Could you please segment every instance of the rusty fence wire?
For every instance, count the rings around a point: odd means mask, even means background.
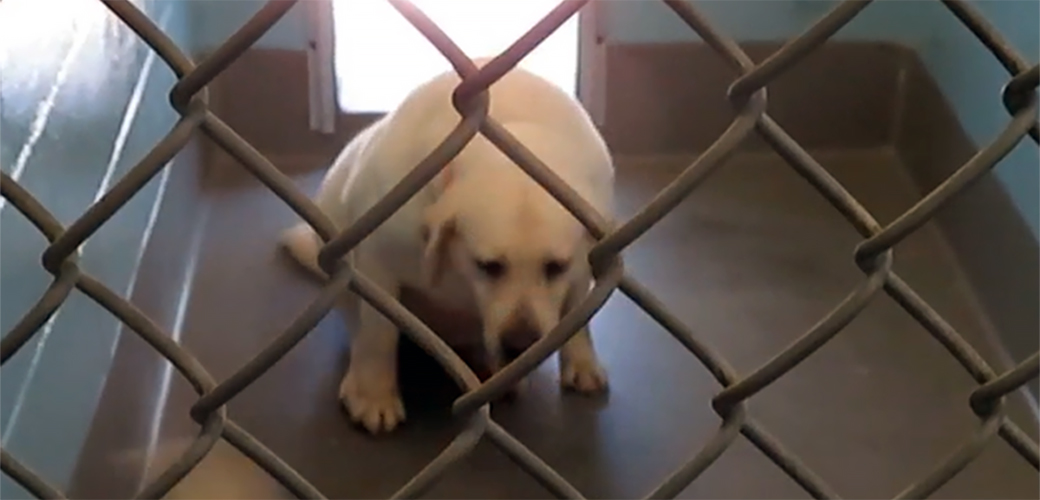
[[[683,0],[664,0],[671,10],[727,61],[737,75],[726,96],[738,115],[717,141],[636,216],[614,228],[488,114],[487,88],[571,17],[594,0],[565,0],[490,63],[478,69],[441,29],[407,0],[387,0],[445,56],[462,79],[452,97],[461,119],[446,140],[352,226],[337,234],[331,223],[286,176],[207,107],[206,85],[280,20],[297,0],[270,0],[213,54],[196,64],[156,24],[127,0],[100,0],[170,66],[179,78],[168,97],[181,117],[168,134],[102,198],[66,229],[33,196],[5,173],[0,184],[3,198],[20,212],[51,242],[41,259],[54,281],[34,306],[4,337],[0,346],[0,364],[9,360],[49,319],[75,287],[94,300],[164,356],[199,394],[190,416],[201,426],[197,438],[179,459],[137,494],[144,498],[160,498],[196,466],[222,437],[301,498],[325,498],[305,478],[227,417],[226,404],[291,350],[331,310],[335,297],[349,289],[374,306],[442,364],[464,390],[452,410],[469,424],[439,455],[393,496],[417,497],[481,440],[486,438],[558,497],[582,498],[579,491],[489,417],[489,402],[561,347],[618,290],[640,306],[707,367],[723,388],[710,402],[722,421],[716,434],[647,497],[675,498],[742,435],[815,498],[836,498],[840,495],[765,430],[747,410],[744,403],[836,336],[878,293],[886,293],[917,320],[980,384],[965,404],[979,418],[978,428],[923,477],[900,492],[897,498],[921,498],[932,494],[978,456],[987,443],[999,436],[1035,468],[1040,468],[1037,444],[1005,416],[1004,398],[1040,374],[1040,352],[1003,374],[996,373],[961,335],[892,270],[893,246],[930,220],[937,211],[987,173],[1026,136],[1038,143],[1037,100],[1040,66],[1031,66],[964,0],[941,1],[989,50],[1011,75],[1000,97],[1011,118],[1003,131],[957,171],[890,224],[883,226],[768,115],[767,85],[829,39],[870,4],[869,0],[846,0],[758,65],[739,48],[735,40],[716,30],[696,8]],[[285,331],[232,376],[218,384],[202,365],[142,312],[79,267],[75,250],[167,164],[198,130],[228,152],[314,228],[326,243],[320,254],[320,264],[332,277],[316,300],[291,321]],[[478,133],[486,137],[573,213],[600,240],[589,256],[596,283],[590,294],[545,337],[483,384],[447,345],[393,297],[340,259],[425,185]],[[663,306],[650,290],[625,273],[620,254],[718,169],[753,132],[765,139],[780,156],[854,226],[864,239],[852,255],[865,278],[810,330],[758,369],[742,377]],[[39,498],[62,498],[64,494],[5,451],[0,449],[1,470]]]

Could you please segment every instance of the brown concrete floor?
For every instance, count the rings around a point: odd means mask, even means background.
[[[850,258],[859,236],[817,194],[774,155],[740,156],[625,253],[628,269],[744,374],[759,366],[819,320],[863,277]],[[760,422],[846,498],[889,498],[926,473],[977,426],[966,400],[974,383],[958,364],[888,297],[881,295],[835,340],[752,400],[750,409]],[[536,373],[530,390],[519,400],[492,412],[500,423],[590,498],[629,498],[644,495],[687,459],[713,434],[719,422],[707,402],[720,388],[691,355],[621,294],[616,294],[593,321],[599,350],[613,381],[608,403],[560,396],[555,385],[555,358]],[[457,427],[443,415],[451,394],[446,379],[427,358],[406,348],[408,424],[392,437],[374,440],[348,425],[337,402],[337,387],[344,370],[351,321],[335,310],[286,358],[230,404],[230,415],[331,498],[377,498],[392,494],[448,443]],[[277,232],[293,222],[291,211],[254,182],[212,194],[185,322],[182,341],[219,380],[227,377],[258,351],[314,297],[318,287],[288,263],[273,247]],[[926,227],[897,248],[896,270],[993,361],[985,325],[947,248],[933,227]],[[776,467],[742,438],[681,495],[686,498],[809,498]],[[917,198],[891,151],[824,152],[816,156],[883,222],[890,221]],[[427,496],[441,498],[544,498],[550,495],[491,445],[482,444],[474,455],[460,463]],[[1037,472],[1000,440],[991,443],[982,457],[936,494],[934,498],[1039,498]],[[170,496],[180,498],[289,498],[287,493],[229,446],[222,446]],[[619,166],[620,211],[630,216],[678,173],[688,159],[622,160]],[[192,397],[186,383],[174,377],[156,465],[170,459],[197,429],[186,416]],[[1035,438],[1037,425],[1024,405],[1016,400],[1014,418]],[[300,178],[300,185],[313,193],[320,176]]]

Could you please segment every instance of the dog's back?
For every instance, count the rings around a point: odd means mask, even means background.
[[[445,139],[462,119],[451,103],[452,92],[461,81],[455,71],[448,71],[429,80],[412,91],[397,108],[357,135],[339,156],[327,175],[315,201],[340,229],[350,225],[377,202]],[[556,85],[524,69],[516,67],[491,86],[489,115],[498,122],[601,212],[609,213],[612,201],[613,168],[607,148],[588,115],[578,102]],[[421,275],[416,240],[423,209],[437,196],[438,186],[431,182],[358,246],[361,252],[367,247],[393,263],[403,282],[418,284]],[[523,174],[502,152],[478,133],[451,163],[452,175],[458,176],[470,174],[511,177]],[[288,245],[297,260],[306,261],[305,251],[295,250],[291,241]],[[508,169],[493,169],[491,164],[508,165]],[[479,59],[474,62],[482,67],[488,60]]]
[[[606,146],[584,108],[558,86],[527,70],[516,67],[491,86],[489,116],[502,125],[539,158],[588,198],[603,198],[594,191],[607,191],[613,180],[613,166]],[[371,135],[366,154],[362,155],[353,167],[360,169],[354,182],[365,187],[362,193],[352,194],[350,204],[359,214],[375,203],[444,140],[462,119],[451,103],[451,94],[461,80],[453,70],[441,74],[418,87],[403,100],[400,106],[381,120],[379,133]],[[484,168],[480,161],[467,161],[471,158],[502,154],[481,135],[477,134],[452,162],[454,168]],[[422,205],[436,187],[431,185],[415,198],[416,206]],[[598,209],[608,212],[611,199],[588,199]],[[482,67],[488,59],[477,59],[476,64]],[[464,174],[457,170],[453,174]]]

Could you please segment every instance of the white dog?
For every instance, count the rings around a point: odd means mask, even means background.
[[[595,240],[571,213],[479,133],[435,179],[348,254],[356,268],[397,297],[404,288],[414,289],[447,308],[468,311],[479,316],[483,326],[483,342],[496,369],[554,328],[563,314],[588,294],[592,280],[586,254]],[[378,201],[448,135],[461,118],[451,104],[451,93],[460,80],[455,72],[445,72],[413,90],[397,108],[357,135],[343,150],[324,179],[315,201],[341,231]],[[581,105],[555,85],[528,71],[516,68],[490,87],[490,114],[609,221],[613,207],[614,169],[607,147]],[[392,430],[406,418],[397,383],[398,328],[362,300],[359,329],[352,342],[349,366],[340,388],[340,396],[352,419],[374,433]],[[597,393],[608,387],[586,326],[559,350],[562,387],[585,393]],[[296,260],[318,275],[325,276],[315,260],[322,242],[309,225],[302,221],[284,233],[280,242]]]

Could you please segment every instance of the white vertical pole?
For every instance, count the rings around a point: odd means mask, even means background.
[[[309,124],[311,130],[325,134],[332,134],[335,130],[335,125],[338,108],[336,100],[336,86],[334,70],[334,24],[332,14],[332,0],[302,0],[301,4],[304,9],[307,28],[307,50],[309,93]]]

